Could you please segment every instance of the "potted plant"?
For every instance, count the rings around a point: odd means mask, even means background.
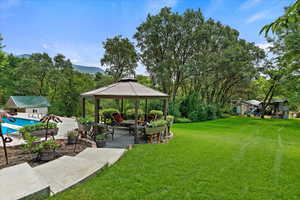
[[[24,135],[25,133],[29,133],[33,136],[41,137],[45,137],[46,133],[48,134],[48,133],[52,135],[52,136],[57,135],[58,131],[57,125],[58,124],[49,122],[47,127],[47,123],[42,123],[31,125],[27,125],[23,127],[19,130],[19,132],[23,137],[24,139]],[[48,131],[47,129],[48,126]]]
[[[59,145],[55,140],[51,139],[50,140],[44,141],[40,143],[39,144],[37,148],[39,149],[38,154],[38,159],[42,161],[47,161],[52,160],[54,159],[56,154],[55,150],[59,147]]]
[[[93,123],[93,121],[85,118],[77,118],[78,128],[78,130],[82,132],[83,133],[82,136],[84,136],[89,130],[90,132],[91,127]]]
[[[25,153],[30,153],[32,160],[35,159],[37,159],[37,156],[39,149],[40,151],[39,146],[40,148],[39,142],[39,138],[35,136],[33,136],[29,133],[24,133],[24,137],[23,138],[25,142],[26,143],[22,145],[22,148]]]
[[[104,147],[106,143],[104,134],[100,134],[96,136],[95,139],[96,144],[97,148],[103,148]]]
[[[69,131],[67,135],[68,139],[68,144],[75,144],[75,141],[76,143],[78,133],[75,131]]]

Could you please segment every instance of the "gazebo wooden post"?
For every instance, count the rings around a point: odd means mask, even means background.
[[[134,133],[134,143],[137,144],[139,143],[138,138],[138,99],[135,99],[135,118]]]
[[[97,125],[99,122],[99,101],[100,103],[99,97],[98,99],[95,95],[95,100],[94,104],[95,102],[94,107],[95,105],[94,110],[94,115],[95,135],[98,135],[98,130]]]
[[[122,117],[124,116],[124,98],[121,98],[121,111],[120,109]]]
[[[82,100],[82,116],[84,119],[86,115],[85,102],[85,97],[83,97]]]
[[[168,106],[168,100],[166,97],[163,101],[163,108],[164,120],[168,119],[167,118]],[[168,135],[169,135],[169,129],[167,125],[167,128],[164,132],[164,137]]]
[[[163,105],[164,109],[163,112],[164,116],[164,120],[168,119],[167,118],[168,106],[168,99],[166,99],[168,98],[164,99],[163,103],[164,101]]]
[[[148,121],[148,100],[146,97],[145,102],[145,116],[144,117],[145,121]]]

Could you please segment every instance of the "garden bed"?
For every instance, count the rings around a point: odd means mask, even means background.
[[[38,162],[33,160],[31,154],[27,153],[26,153],[22,150],[22,146],[18,145],[20,146],[7,147],[7,148],[9,163],[7,166],[5,160],[4,152],[2,147],[0,147],[0,169],[10,166],[11,166],[26,162],[32,167],[33,167],[46,163],[45,161],[40,161]],[[88,147],[92,147],[89,143],[79,142],[76,147],[76,151],[74,153],[74,145],[67,145],[67,140],[59,140],[59,141],[62,145],[58,148],[56,150],[56,154],[55,159],[65,155],[70,156],[74,156],[82,151]]]

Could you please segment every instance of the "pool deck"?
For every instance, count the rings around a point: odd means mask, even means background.
[[[57,139],[62,139],[67,138],[67,132],[79,127],[78,126],[75,118],[58,117],[62,120],[62,123],[58,123],[58,134],[54,137]],[[8,134],[13,140],[12,142],[7,144],[7,146],[14,146],[18,145],[23,144],[25,143],[23,139],[20,137],[12,134]],[[21,118],[35,120],[40,120],[37,118],[33,118],[28,116],[28,113],[19,113],[13,117]],[[7,124],[5,124],[6,127],[18,130],[20,127],[15,125]],[[0,146],[3,146],[2,142],[0,140]]]

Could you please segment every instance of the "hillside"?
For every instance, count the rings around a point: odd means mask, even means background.
[[[93,74],[98,73],[98,72],[103,74],[104,72],[105,71],[98,67],[92,67],[88,66],[78,65],[73,64],[73,66],[74,70],[79,72],[84,73]]]
[[[98,67],[93,67],[89,66],[79,65],[73,64],[73,66],[74,70],[82,73],[95,74],[99,72],[100,73],[104,74],[104,70]],[[21,54],[23,55],[19,55],[16,57],[24,58],[28,58],[32,55],[28,54]]]

